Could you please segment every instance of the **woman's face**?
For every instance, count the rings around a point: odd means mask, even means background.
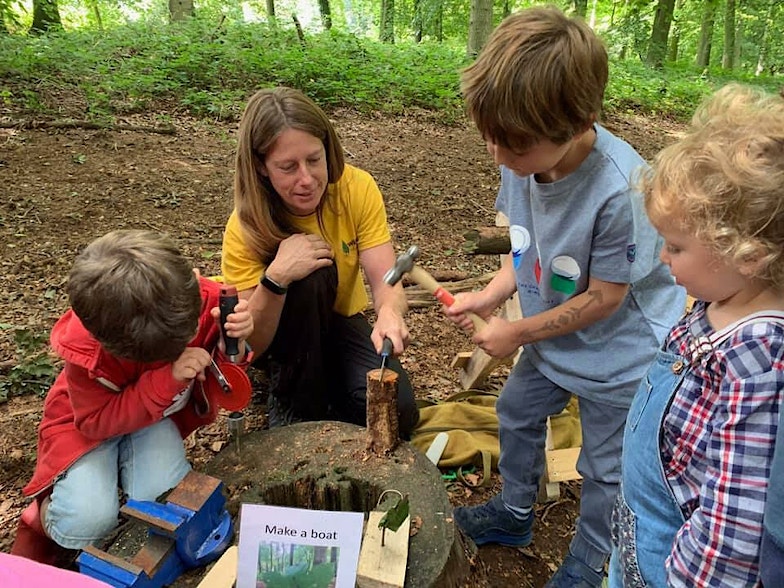
[[[304,216],[315,212],[326,190],[328,182],[328,175],[325,148],[321,140],[302,130],[290,128],[283,131],[268,150],[262,169],[262,174],[268,177],[274,189],[280,196],[287,210],[296,216]]]

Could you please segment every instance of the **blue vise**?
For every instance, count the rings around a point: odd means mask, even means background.
[[[165,502],[129,500],[120,510],[125,517],[139,521],[148,527],[146,542],[129,561],[91,546],[84,549],[77,559],[80,572],[118,588],[161,588],[172,583],[185,571],[214,561],[228,548],[233,537],[233,526],[231,518],[225,507],[222,482],[215,478],[192,471],[168,494]]]

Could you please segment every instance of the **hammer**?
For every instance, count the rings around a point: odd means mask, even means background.
[[[432,294],[441,303],[448,307],[454,303],[454,296],[443,288],[429,273],[414,262],[419,257],[419,249],[414,244],[406,252],[398,256],[394,265],[384,275],[384,283],[393,286],[401,280],[404,274],[408,274],[413,281]],[[486,321],[474,313],[466,312],[467,316],[472,322],[476,331],[480,330],[486,325]]]

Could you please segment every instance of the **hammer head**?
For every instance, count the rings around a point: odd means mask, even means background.
[[[419,251],[418,247],[414,245],[409,248],[405,253],[399,255],[393,267],[388,270],[384,276],[384,282],[392,286],[398,283],[402,278],[404,274],[410,272],[414,265],[415,261],[419,255]]]

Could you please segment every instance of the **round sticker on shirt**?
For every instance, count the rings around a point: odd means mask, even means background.
[[[580,276],[581,272],[576,260],[568,256],[557,256],[552,260],[551,265],[552,276],[550,285],[553,290],[566,294],[572,294],[576,289],[576,283]]]
[[[531,242],[530,234],[526,228],[518,225],[514,225],[510,227],[510,237],[512,253],[513,264],[515,271],[519,268],[523,254],[530,248]]]

